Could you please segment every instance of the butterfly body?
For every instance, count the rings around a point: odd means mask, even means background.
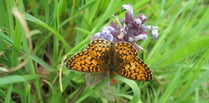
[[[148,67],[141,59],[137,57],[137,52],[134,47],[130,43],[126,42],[123,42],[113,43],[109,41],[101,39],[97,39],[88,44],[85,50],[78,53],[71,57],[67,62],[67,68],[69,68],[73,70],[85,72],[91,72],[100,73],[107,72],[110,74],[114,74],[114,73],[118,74],[122,76],[133,80],[146,81],[152,80],[152,74]]]

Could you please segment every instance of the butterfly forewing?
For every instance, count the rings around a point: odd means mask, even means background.
[[[147,66],[141,59],[137,57],[137,53],[135,49],[130,43],[126,42],[120,42],[115,44],[115,59],[118,66],[115,72],[124,77],[134,80],[144,81],[148,81],[152,79],[152,74],[148,67]]]
[[[86,50],[80,52],[70,58],[67,63],[67,68],[71,68],[69,69],[85,72],[104,72],[108,70],[108,68],[106,68],[105,64],[108,60],[109,59],[107,55],[110,55],[107,53],[109,53],[111,42],[105,41],[107,40],[98,39],[96,40],[91,42],[86,48]]]
[[[97,39],[97,40],[91,42],[86,48],[87,50],[91,55],[92,56],[98,61],[102,63],[100,64],[102,64],[107,61],[109,61],[106,59],[109,59],[110,50],[112,45],[113,45],[112,43],[106,40],[101,39]]]
[[[135,57],[137,56],[137,51],[135,49],[130,43],[126,42],[119,42],[114,45],[115,49],[115,51],[114,56],[115,54],[114,58],[115,56],[114,60],[119,61],[121,62],[119,63],[125,63],[131,60]]]

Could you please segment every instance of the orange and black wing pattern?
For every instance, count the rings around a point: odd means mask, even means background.
[[[129,79],[143,81],[147,81],[152,80],[152,73],[149,68],[141,59],[137,57],[137,53],[134,47],[130,43],[126,42],[119,42],[115,44],[115,61],[118,66],[115,72],[122,76],[127,78]]]
[[[97,39],[88,44],[85,50],[78,53],[72,56],[67,62],[66,66],[71,69],[74,70],[84,72],[95,72],[100,73],[108,70],[109,69],[104,66],[107,59],[109,59],[107,55],[109,55],[110,47],[112,43],[106,40],[101,39]]]

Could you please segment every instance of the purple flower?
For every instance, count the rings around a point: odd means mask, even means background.
[[[118,25],[115,23],[111,22],[109,26],[105,26],[101,31],[93,35],[94,36],[90,39],[93,40],[97,38],[100,38],[108,40],[115,43],[120,41],[124,41],[129,42],[135,46],[138,51],[140,51],[140,48],[136,43],[137,40],[144,40],[148,39],[147,33],[151,30],[151,36],[153,36],[156,41],[158,38],[158,27],[156,26],[145,26],[144,23],[146,22],[147,18],[144,14],[140,14],[135,18],[134,18],[132,5],[126,4],[124,5],[122,5],[122,9],[128,11],[125,13],[125,17],[123,20],[123,26]]]
[[[100,31],[102,32],[99,32],[95,33],[93,37],[90,39],[95,40],[96,38],[100,38],[111,41],[112,43],[114,38],[112,34],[116,31],[115,30],[114,28],[110,26],[107,26],[105,27]]]
[[[130,16],[132,16],[133,19],[133,10],[132,6],[128,4],[124,4],[123,6],[122,4],[122,10],[127,10],[129,12]]]
[[[158,38],[158,34],[159,36],[158,31],[158,27],[157,26],[153,26],[152,29],[152,34],[151,34],[154,38],[156,41]]]

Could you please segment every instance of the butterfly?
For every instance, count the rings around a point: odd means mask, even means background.
[[[82,51],[74,55],[67,61],[66,66],[67,68],[78,71],[85,72],[102,73],[106,72],[110,74],[118,74],[126,78],[134,80],[143,81],[148,81],[152,80],[152,73],[147,65],[137,56],[137,52],[135,48],[130,43],[126,42],[120,42],[114,43],[107,40],[101,39],[96,39],[87,45],[87,47]]]

